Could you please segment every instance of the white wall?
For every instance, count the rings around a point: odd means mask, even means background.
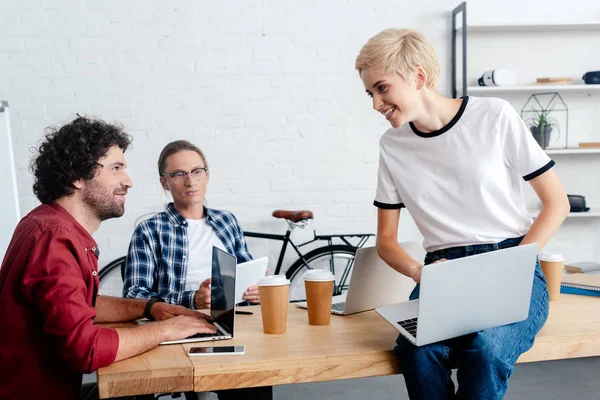
[[[189,0],[89,0],[85,2],[50,0],[2,1],[0,17],[0,92],[12,105],[14,141],[22,212],[30,211],[37,203],[32,193],[28,166],[31,148],[41,136],[45,126],[70,119],[76,111],[122,122],[134,137],[134,145],[127,153],[129,170],[136,187],[129,194],[125,217],[105,222],[95,236],[102,248],[101,265],[125,253],[137,215],[161,209],[167,198],[158,185],[155,162],[162,147],[171,140],[188,138],[206,151],[212,172],[208,198],[211,206],[235,212],[245,229],[281,232],[286,225],[269,217],[274,208],[307,208],[315,211],[318,232],[375,232],[376,220],[372,201],[376,181],[378,137],[388,128],[382,117],[373,112],[352,64],[358,51],[368,38],[387,26],[420,28],[435,43],[442,64],[441,93],[449,94],[450,46],[450,11],[458,4],[458,0],[412,1],[276,1],[262,0],[201,2]],[[572,21],[600,20],[596,1],[582,0],[558,3],[480,0],[469,2],[469,20],[508,22],[548,20]],[[412,223],[402,225],[400,240],[414,240],[419,236]],[[256,254],[267,250],[258,243],[251,243]]]

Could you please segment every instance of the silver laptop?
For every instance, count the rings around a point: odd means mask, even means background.
[[[347,292],[342,295],[333,297],[331,313],[341,315],[348,315],[374,309],[381,306],[392,304],[407,300],[414,286],[413,280],[399,273],[387,265],[378,255],[375,247],[364,247],[357,251],[354,265]],[[296,304],[303,309],[307,307],[306,302],[300,302]]]
[[[169,344],[219,340],[230,339],[234,337],[235,312],[235,292],[236,270],[236,257],[216,247],[213,246],[212,257],[211,298],[211,305],[210,314],[214,320],[213,323],[217,328],[216,334],[197,334],[181,340],[163,342],[162,344]]]
[[[420,293],[419,299],[389,306],[377,308],[377,312],[404,335],[411,343],[420,346],[464,335],[482,330],[525,320],[528,316],[537,252],[537,244],[529,244],[424,266],[422,271]]]

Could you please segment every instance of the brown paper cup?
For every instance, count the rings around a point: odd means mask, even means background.
[[[540,257],[540,264],[543,272],[546,278],[549,296],[550,301],[558,301],[560,298],[560,288],[562,279],[563,263],[562,257],[558,256],[551,257]]]
[[[307,299],[308,321],[310,325],[329,325],[331,317],[332,295],[333,293],[334,281],[313,281],[305,280],[305,287]]]
[[[271,334],[281,334],[286,332],[287,318],[289,284],[283,284],[285,285],[271,286],[259,286],[260,303],[264,333]]]

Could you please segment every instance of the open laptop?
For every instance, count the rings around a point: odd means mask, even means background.
[[[537,244],[529,244],[423,266],[419,299],[389,306],[377,308],[377,312],[398,330],[413,344],[420,346],[499,326],[521,321],[528,317],[537,253]]]
[[[355,261],[347,292],[339,296],[333,296],[331,313],[339,315],[348,315],[374,309],[381,306],[398,303],[407,300],[415,284],[413,280],[396,271],[386,264],[378,255],[375,247],[365,247],[357,250]],[[297,307],[307,308],[306,302],[298,302]]]
[[[235,314],[235,295],[236,273],[236,257],[216,247],[213,247],[212,254],[211,304],[210,314],[214,320],[213,324],[217,327],[217,332],[213,334],[197,334],[181,340],[163,342],[162,344],[169,344],[220,340],[233,338],[234,334]]]

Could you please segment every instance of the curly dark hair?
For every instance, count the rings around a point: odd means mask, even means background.
[[[111,147],[116,146],[125,151],[132,141],[131,136],[124,132],[123,127],[119,124],[111,124],[101,120],[79,116],[73,121],[59,128],[47,128],[39,148],[33,150],[37,153],[34,157],[30,167],[35,179],[33,186],[33,191],[42,204],[49,204],[64,196],[72,195],[75,189],[72,182],[81,179],[91,180],[94,176],[98,165],[98,160],[105,155]]]

